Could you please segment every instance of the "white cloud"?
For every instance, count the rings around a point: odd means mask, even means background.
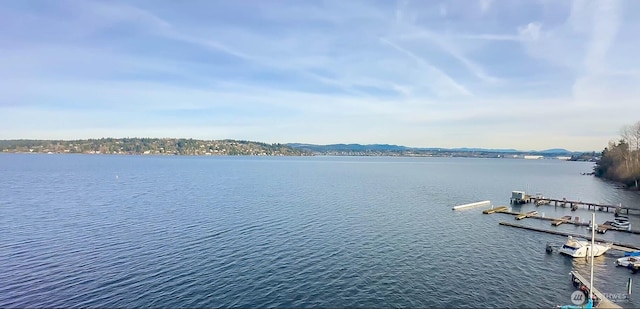
[[[534,41],[539,39],[542,26],[540,23],[536,22],[530,22],[532,23],[528,23],[526,26],[520,27],[518,28],[518,32],[522,40],[530,40]]]

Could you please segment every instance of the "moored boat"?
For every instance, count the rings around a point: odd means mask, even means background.
[[[628,256],[624,257],[623,257],[616,260],[616,265],[624,267],[634,266],[636,265],[640,266],[640,257]]]
[[[625,257],[629,256],[633,256],[640,257],[640,251],[634,251],[630,252],[625,252],[624,255]]]
[[[630,223],[628,218],[622,217],[617,217],[614,222],[611,223],[611,226],[617,228],[623,229],[627,229],[630,227]]]
[[[571,236],[568,236],[567,242],[557,250],[561,253],[573,257],[585,257],[590,254],[590,250],[592,246],[588,240],[581,238],[575,238]],[[605,244],[593,243],[593,256],[597,257],[603,254],[611,248],[611,245]]]

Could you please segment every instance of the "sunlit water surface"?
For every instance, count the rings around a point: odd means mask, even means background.
[[[539,191],[546,196],[640,207],[640,196],[581,173],[591,171],[593,163],[533,160],[441,158],[331,157],[179,157],[80,155],[0,155],[0,307],[413,307],[552,307],[558,304],[569,304],[573,290],[568,274],[572,269],[588,275],[586,261],[544,252],[546,242],[563,242],[565,238],[498,225],[500,221],[515,222],[512,216],[503,214],[483,215],[480,208],[457,212],[451,206],[488,199],[495,205],[508,205],[511,190]],[[630,271],[612,265],[620,253],[613,251],[595,260],[596,286],[604,292],[625,294]],[[574,215],[587,219],[590,215],[585,209],[573,212],[561,207],[543,206],[536,209],[548,216]],[[605,238],[640,245],[640,236],[610,232]],[[640,307],[639,283],[633,283],[637,291],[623,307]],[[548,221],[526,219],[518,223],[552,229]],[[562,225],[556,229],[587,234],[585,228]],[[613,218],[613,214],[598,213],[598,223]],[[632,216],[632,227],[640,228],[640,218]],[[536,207],[527,205],[515,210],[530,211]]]

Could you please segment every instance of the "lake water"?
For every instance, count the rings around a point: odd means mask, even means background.
[[[575,269],[588,276],[586,260],[545,253],[546,242],[564,242],[566,238],[498,225],[500,221],[515,222],[512,216],[503,214],[483,215],[480,208],[452,212],[451,206],[489,199],[495,205],[508,205],[511,191],[541,192],[546,196],[640,207],[640,195],[617,189],[615,185],[579,173],[592,171],[592,163],[549,160],[353,157],[180,157],[81,155],[32,155],[0,154],[0,307],[420,307],[552,307],[558,304],[569,304],[573,290],[568,273]],[[628,277],[636,278],[630,302],[620,303],[625,307],[640,307],[640,277],[612,264],[622,254],[613,251],[595,260],[596,286],[603,292],[623,295]],[[590,213],[583,209],[573,212],[561,207],[541,206],[537,210],[548,216],[576,215],[588,220]],[[609,231],[604,238],[640,245],[640,236]],[[548,221],[526,219],[520,223],[552,229]],[[555,229],[587,233],[586,229],[570,225]],[[597,222],[613,219],[613,215],[597,212]],[[632,228],[640,228],[640,218],[632,216]],[[536,209],[531,205],[524,205],[522,211]]]

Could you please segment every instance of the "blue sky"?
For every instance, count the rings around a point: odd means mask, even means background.
[[[123,1],[7,0],[0,4],[0,138],[68,139],[110,137],[188,137],[204,139],[244,139],[268,142],[339,143],[383,143],[430,147],[471,147],[537,149],[561,147],[573,150],[599,150],[618,135],[620,127],[640,120],[640,1],[559,1],[555,0],[365,1],[169,1],[153,0]]]

